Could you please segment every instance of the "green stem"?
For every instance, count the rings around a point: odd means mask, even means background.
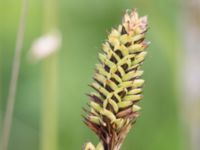
[[[57,110],[58,106],[57,107],[58,101],[58,87],[57,89],[58,82],[57,84],[58,78],[58,74],[57,61],[57,57],[58,56],[55,55],[51,56],[45,60],[44,60],[42,68],[43,80],[43,96],[42,115],[42,150],[56,150],[57,148],[57,130],[58,114]]]
[[[57,146],[58,138],[57,134],[58,132],[57,128],[58,120],[58,58],[57,54],[53,54],[44,60],[42,66],[43,95],[42,114],[42,120],[41,141],[41,149],[44,150],[58,150]],[[45,33],[51,31],[57,27],[57,4],[56,6],[57,1],[55,0],[44,0],[44,25],[43,29]]]

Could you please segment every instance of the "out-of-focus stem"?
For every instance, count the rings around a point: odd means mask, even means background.
[[[42,115],[42,134],[41,138],[42,142],[41,141],[42,150],[57,150],[57,130],[58,114],[57,110],[58,100],[58,87],[57,89],[58,82],[57,84],[58,79],[57,56],[54,54],[55,55],[51,56],[45,60],[44,60],[42,69],[43,79],[43,96]]]
[[[183,83],[182,94],[183,103],[182,106],[182,115],[184,120],[186,132],[186,137],[188,137],[187,141],[189,141],[189,147],[185,149],[195,150],[199,150],[200,144],[200,66],[199,68],[200,60],[200,51],[199,47],[200,31],[200,4],[199,0],[185,0],[184,5],[182,12],[183,12],[183,16],[179,18],[181,18],[182,29],[181,32],[181,37],[183,37],[184,59],[181,60],[181,66],[178,66],[183,69],[182,73],[181,71],[182,79],[181,83]]]
[[[0,121],[1,123],[2,121],[2,86],[3,88],[2,83],[2,49],[0,45]],[[1,136],[2,128],[2,124],[0,123],[0,134]],[[2,39],[1,35],[0,38]]]
[[[58,57],[56,53],[54,53],[43,61],[42,68],[42,72],[43,80],[42,78],[43,84],[43,95],[42,114],[42,118],[41,143],[41,149],[44,150],[57,150],[57,137],[58,129],[57,131],[58,116],[58,85]],[[44,28],[43,26],[44,33],[49,32],[57,27],[57,0],[44,0]]]
[[[1,123],[2,121],[2,112],[1,114],[2,106],[2,65],[3,67],[2,62],[3,62],[2,59],[2,46],[0,46],[0,121]],[[1,134],[2,124],[0,123],[0,136]],[[0,37],[1,41],[3,37],[1,35]],[[0,18],[1,20],[1,15]]]
[[[8,148],[9,139],[12,122],[13,114],[14,107],[16,94],[17,84],[19,73],[20,67],[21,53],[24,39],[24,35],[25,29],[26,19],[28,7],[28,0],[23,0],[22,10],[20,20],[19,25],[16,42],[15,53],[14,57],[13,62],[12,70],[10,83],[6,109],[4,121],[2,134],[1,141],[1,150],[7,150]]]

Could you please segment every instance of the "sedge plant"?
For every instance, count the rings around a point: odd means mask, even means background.
[[[144,81],[141,77],[143,73],[141,67],[147,53],[145,50],[148,46],[151,43],[145,40],[145,34],[148,30],[147,17],[139,17],[137,12],[134,8],[134,10],[127,10],[123,18],[122,22],[116,30],[114,27],[108,36],[107,40],[103,43],[102,47],[102,51],[98,57],[100,62],[96,66],[96,71],[93,78],[94,79],[90,86],[96,91],[88,94],[90,100],[88,104],[89,108],[84,109],[86,113],[84,117],[84,121],[87,126],[98,136],[100,140],[99,144],[95,146],[90,142],[86,143],[83,148],[85,150],[119,150],[128,133],[139,115],[140,108],[137,103],[143,98],[143,94],[142,96]]]

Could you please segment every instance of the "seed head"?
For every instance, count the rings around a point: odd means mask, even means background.
[[[104,150],[119,150],[126,136],[136,119],[139,115],[139,110],[141,109],[137,104],[143,97],[142,93],[143,89],[144,81],[141,77],[143,73],[141,69],[142,64],[145,58],[147,53],[145,50],[150,43],[145,40],[145,34],[148,28],[147,21],[147,16],[139,17],[136,10],[131,11],[127,10],[125,14],[122,22],[117,29],[112,29],[105,43],[103,43],[102,48],[103,52],[99,54],[100,63],[96,65],[96,71],[94,77],[94,82],[90,85],[96,92],[88,94],[90,99],[89,108],[86,115],[85,120],[86,125],[94,131],[100,139],[103,144]]]

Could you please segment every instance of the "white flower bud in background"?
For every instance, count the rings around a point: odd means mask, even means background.
[[[60,49],[62,41],[61,33],[57,30],[54,30],[40,37],[34,41],[30,49],[29,55],[28,55],[30,59],[31,60],[35,61],[39,61],[46,58],[52,54],[56,52]]]

